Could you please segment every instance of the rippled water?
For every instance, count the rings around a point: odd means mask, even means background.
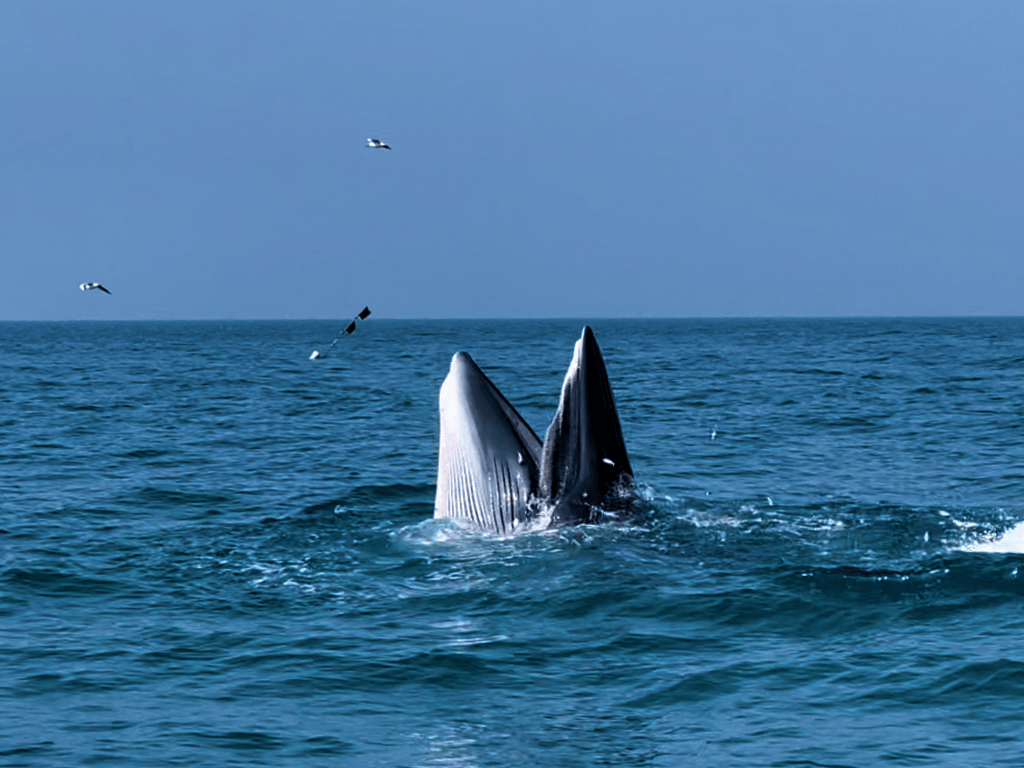
[[[467,349],[539,433],[548,426],[582,321],[413,322],[370,319],[321,362],[306,358],[331,342],[342,324],[316,322],[0,323],[0,764],[9,765],[714,766],[1020,765],[1024,697],[1022,554],[1012,531],[1024,518],[1024,319],[595,321],[646,509],[636,518],[497,539],[431,520],[437,441],[436,394],[455,350]],[[1000,553],[970,550],[1009,531]]]

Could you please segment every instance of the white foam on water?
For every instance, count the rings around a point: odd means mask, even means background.
[[[1005,532],[999,537],[975,542],[964,546],[963,551],[999,553],[1024,553],[1024,521]]]

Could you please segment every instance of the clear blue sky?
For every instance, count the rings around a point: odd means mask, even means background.
[[[0,9],[0,319],[344,318],[367,304],[383,317],[731,316],[1024,314],[1024,2],[917,0],[674,0],[663,2],[283,1],[2,0]],[[78,291],[80,281],[106,284],[114,295]],[[392,152],[364,148],[370,136],[389,142]]]

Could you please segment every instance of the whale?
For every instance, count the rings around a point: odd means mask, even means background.
[[[618,508],[631,498],[632,470],[621,431],[621,426],[603,357],[591,328],[585,325],[580,339],[576,342],[572,361],[564,379],[557,412],[548,429],[543,446],[539,490],[539,495],[552,506],[552,523],[597,522],[602,507]]]
[[[507,535],[532,516],[529,507],[539,484],[542,443],[527,423],[465,351],[454,355],[439,394],[440,431],[438,454],[438,471],[434,518],[457,518],[500,535]]]
[[[454,519],[500,536],[508,536],[527,523],[546,520],[552,526],[599,522],[604,514],[628,509],[633,497],[633,475],[605,363],[591,327],[584,327],[563,382],[558,407],[543,441],[466,351],[456,352],[439,393],[440,420],[437,480],[434,519]]]

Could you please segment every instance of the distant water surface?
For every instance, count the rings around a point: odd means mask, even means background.
[[[636,518],[497,539],[432,520],[438,427],[437,394],[454,351],[467,350],[542,436],[553,414],[581,321],[392,321],[370,318],[319,362],[307,357],[330,344],[345,322],[0,323],[0,766],[226,766],[1020,766],[1024,717],[1024,557],[1011,535],[1024,518],[1024,319],[718,320],[595,320],[646,510]],[[1010,531],[1002,552],[970,550]]]

